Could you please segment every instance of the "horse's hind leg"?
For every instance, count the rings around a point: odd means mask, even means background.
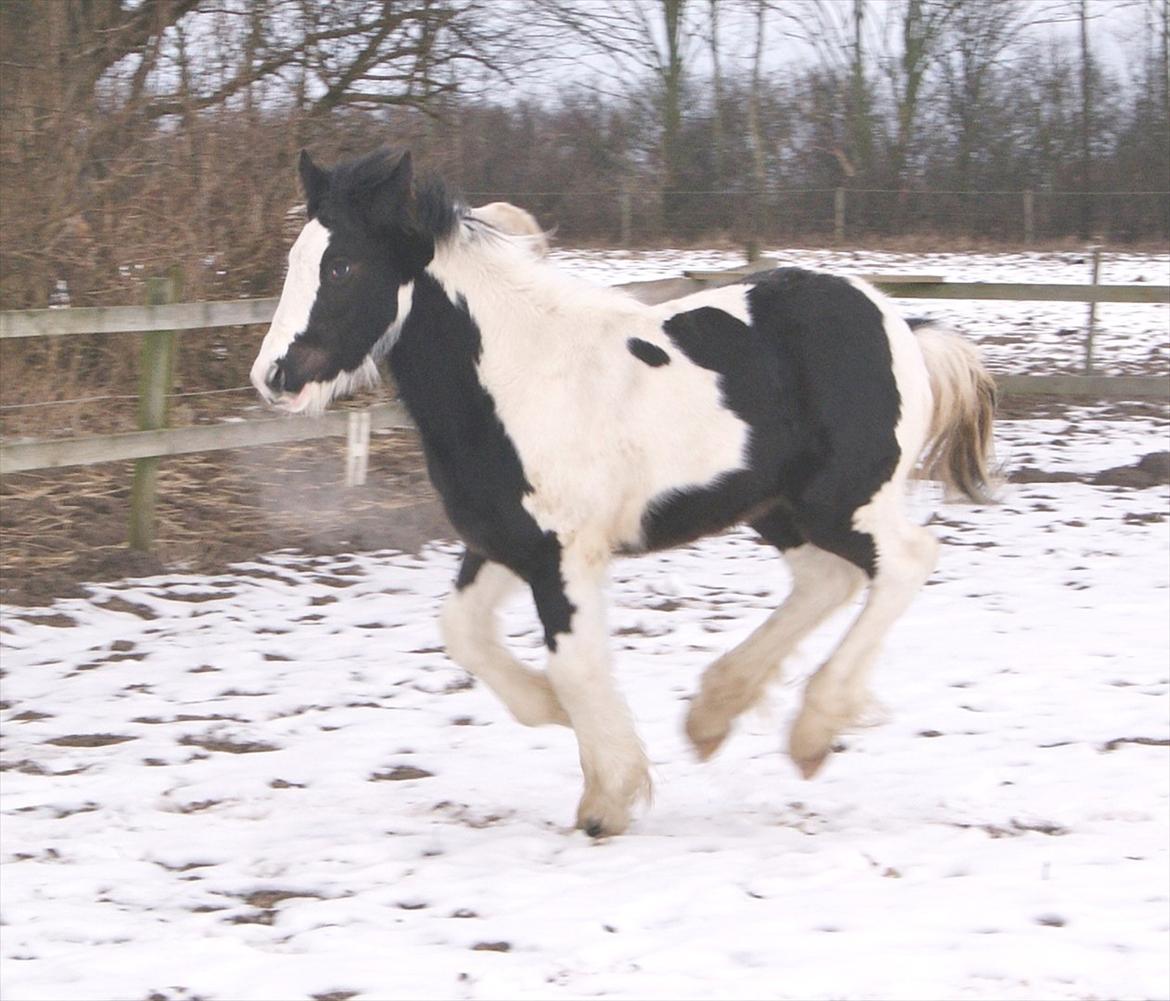
[[[448,654],[453,660],[492,688],[519,722],[531,726],[553,723],[567,725],[569,721],[547,677],[523,665],[502,645],[497,634],[496,611],[504,599],[523,582],[503,566],[468,552],[464,558],[454,590],[444,603],[440,620],[442,634]]]
[[[873,539],[875,555],[872,579],[863,609],[828,660],[817,670],[806,687],[802,706],[790,733],[789,748],[792,759],[806,779],[813,777],[823,764],[837,735],[856,720],[866,705],[866,675],[890,626],[907,608],[931,572],[937,560],[938,542],[929,531],[908,521],[891,485],[886,485],[857,522]]]
[[[778,671],[782,661],[804,637],[853,596],[865,581],[864,572],[839,556],[808,544],[784,551],[793,579],[791,591],[781,606],[745,640],[714,662],[704,673],[699,694],[692,703],[686,722],[686,732],[700,760],[708,759],[725,740],[735,719],[759,700],[767,684]],[[774,541],[763,524],[755,527],[770,541]]]

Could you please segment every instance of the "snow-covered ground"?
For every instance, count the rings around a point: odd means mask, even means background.
[[[914,509],[946,542],[939,569],[892,633],[872,680],[886,723],[850,734],[817,780],[803,783],[780,749],[802,683],[841,632],[852,609],[833,620],[793,658],[766,711],[747,717],[714,761],[695,763],[680,726],[703,667],[754,627],[785,595],[788,577],[775,553],[738,530],[659,556],[618,561],[613,568],[611,626],[617,673],[654,762],[656,797],[625,836],[596,843],[570,829],[580,782],[572,735],[560,729],[524,729],[441,653],[434,612],[456,569],[457,548],[438,542],[416,556],[385,552],[322,558],[275,552],[220,576],[171,575],[104,585],[47,609],[1,608],[3,760],[0,890],[0,994],[3,998],[249,1001],[429,998],[924,998],[1160,999],[1170,996],[1170,489],[1043,482],[1008,485],[997,508],[941,505],[933,486],[917,488]],[[1009,466],[1091,474],[1170,447],[1166,419],[1108,417],[1108,408],[1070,406],[1060,419],[1002,421],[999,457]],[[518,599],[504,617],[511,645],[539,665],[540,633],[528,604]],[[966,279],[985,275],[899,259],[896,271],[928,270]],[[1165,313],[1139,321],[1166,345]]]

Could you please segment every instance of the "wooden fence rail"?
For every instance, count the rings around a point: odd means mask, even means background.
[[[269,323],[275,311],[277,298],[256,299],[149,306],[83,307],[11,311],[0,311],[0,339],[87,334],[138,333],[162,330],[194,330]],[[865,279],[895,298],[1126,303],[1170,303],[1170,286],[1146,284],[1043,284],[948,282],[934,278],[913,282],[897,276],[865,275]],[[741,268],[730,271],[687,271],[684,277],[634,283],[620,286],[644,301],[657,302],[709,287],[713,281],[724,281],[749,271]],[[766,266],[763,261],[753,271]]]
[[[216,329],[222,327],[269,323],[274,313],[278,298],[136,306],[54,308],[16,311],[0,311],[0,339],[85,334],[141,333],[162,330]]]
[[[129,432],[76,438],[18,441],[0,446],[0,475],[27,471],[211,451],[290,443],[326,437],[347,435],[351,415],[369,413],[370,431],[412,426],[404,409],[397,402],[374,405],[364,410],[338,410],[316,417],[283,417],[226,422],[169,429]]]

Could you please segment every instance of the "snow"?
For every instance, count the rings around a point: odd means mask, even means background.
[[[328,998],[1077,999],[1170,997],[1170,629],[1170,489],[1044,482],[1006,485],[998,507],[943,506],[933,485],[916,487],[912,507],[945,541],[940,567],[890,635],[872,681],[885,721],[849,734],[817,780],[804,783],[780,750],[803,683],[856,611],[844,610],[793,657],[764,711],[748,716],[711,763],[695,762],[680,725],[703,668],[780,603],[789,581],[781,559],[740,529],[665,554],[615,562],[610,592],[615,669],[652,758],[657,796],[624,836],[595,843],[570,827],[581,780],[571,733],[557,728],[525,729],[442,655],[434,613],[455,572],[458,548],[438,541],[416,556],[380,551],[321,558],[277,551],[218,575],[173,574],[90,586],[90,596],[35,610],[3,607],[3,825],[0,829],[0,993],[6,999],[206,999],[216,1001]],[[1116,418],[1108,407],[1073,406],[1058,419],[1001,421],[999,455],[1007,466],[1090,474],[1170,447],[1165,417]],[[541,634],[528,602],[518,599],[504,615],[509,642],[528,663],[540,664]],[[1119,326],[1118,341],[1166,338],[1165,314]]]

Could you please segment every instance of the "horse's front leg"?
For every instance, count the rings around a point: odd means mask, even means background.
[[[594,838],[621,833],[627,828],[634,802],[651,794],[648,762],[626,702],[618,692],[611,673],[603,592],[605,560],[571,552],[560,553],[555,566],[549,566],[529,580],[546,636],[549,678],[577,736],[585,787],[577,812],[577,826]]]
[[[489,562],[468,550],[464,557],[453,593],[444,602],[440,620],[440,627],[448,655],[458,664],[485,682],[500,698],[515,718],[524,725],[568,724],[569,720],[547,677],[526,667],[505,648],[499,638],[496,617],[503,600],[523,582],[503,565]]]

